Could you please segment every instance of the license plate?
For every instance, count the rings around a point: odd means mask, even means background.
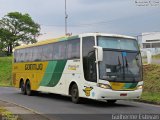
[[[127,96],[127,93],[121,93],[120,96]]]

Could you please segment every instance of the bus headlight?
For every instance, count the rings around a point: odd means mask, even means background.
[[[144,86],[141,85],[137,86],[137,89],[142,89],[143,87]]]
[[[111,86],[107,84],[98,83],[97,86],[105,89],[111,89]]]

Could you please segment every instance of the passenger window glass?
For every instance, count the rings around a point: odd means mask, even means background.
[[[32,48],[26,48],[25,51],[25,57],[24,61],[29,62],[27,61],[32,61]]]
[[[20,62],[24,62],[25,54],[25,50],[23,49],[21,49],[19,54],[20,54],[19,58],[20,57],[19,61],[20,59]]]
[[[32,61],[32,49],[34,48],[30,48],[26,51],[28,51],[28,56],[27,54],[28,61]]]
[[[19,62],[20,60],[20,55],[19,51],[21,50],[17,50],[16,57],[16,62]]]
[[[17,54],[17,50],[15,50],[14,53],[14,62],[17,62],[17,56],[18,58]]]
[[[33,57],[32,61],[40,61],[41,59],[41,54],[39,54],[43,52],[41,51],[43,50],[39,49],[39,47],[33,47],[32,51],[33,51],[32,55],[33,55],[32,59]]]
[[[54,43],[53,46],[53,60],[67,59],[66,58],[66,42],[62,41],[64,42]]]
[[[47,44],[49,45],[44,45],[42,48],[42,60],[52,60],[53,52],[53,48],[52,44]],[[41,54],[40,52],[39,54]]]
[[[76,39],[78,40],[69,40],[67,43],[67,58],[70,59],[79,59],[80,57],[80,39]]]

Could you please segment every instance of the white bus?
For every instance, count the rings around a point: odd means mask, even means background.
[[[23,94],[31,95],[35,91],[47,92],[71,96],[73,102],[77,103],[83,98],[98,100],[105,100],[111,103],[117,102],[115,100],[126,99],[136,99],[140,98],[142,91],[143,84],[142,75],[142,65],[140,52],[137,41],[134,37],[127,36],[114,34],[96,33],[87,33],[69,37],[65,37],[39,42],[35,44],[17,47],[14,52],[13,77],[13,83],[15,87],[20,88]]]

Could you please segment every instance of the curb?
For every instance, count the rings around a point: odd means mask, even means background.
[[[50,119],[41,113],[33,110],[27,107],[17,104],[16,103],[3,100],[0,99],[0,101],[9,103],[24,109],[29,111],[33,113],[43,117],[48,120],[50,120]],[[14,114],[14,113],[13,112],[13,114]]]
[[[134,100],[137,102],[147,103],[153,105],[160,105],[160,103],[150,101],[144,100]]]

